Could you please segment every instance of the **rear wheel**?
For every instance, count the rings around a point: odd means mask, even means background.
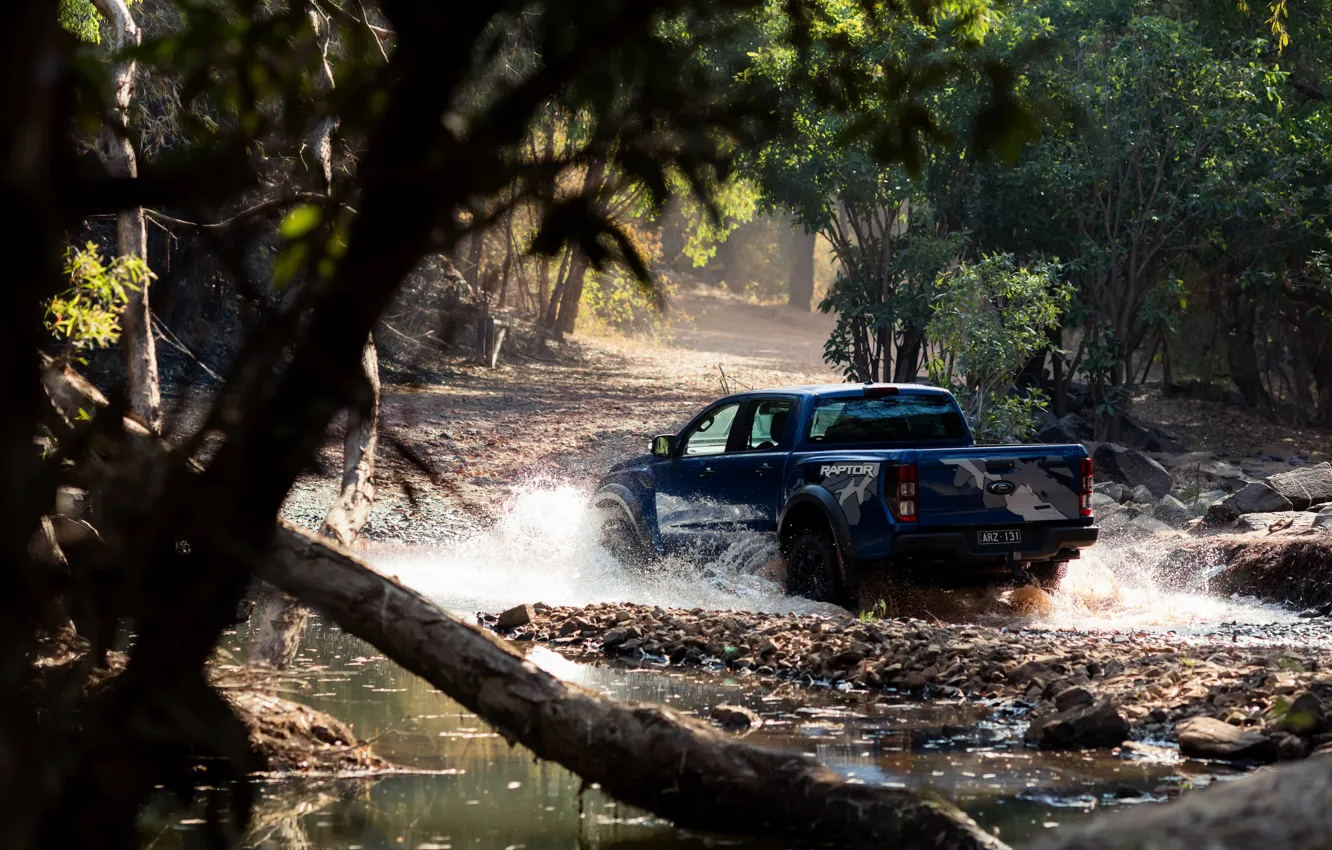
[[[803,529],[795,534],[787,548],[788,575],[787,582],[787,594],[802,596],[811,600],[847,606],[849,599],[841,576],[840,559],[835,543],[830,533],[822,529]]]
[[[1038,586],[1046,592],[1054,592],[1058,589],[1066,573],[1067,567],[1067,561],[1049,561],[1029,564],[1029,571]]]

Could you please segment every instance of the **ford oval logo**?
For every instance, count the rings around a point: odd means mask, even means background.
[[[992,494],[1001,495],[1008,495],[1013,493],[1016,489],[1016,485],[1010,481],[1001,480],[994,481],[986,485],[986,490]]]

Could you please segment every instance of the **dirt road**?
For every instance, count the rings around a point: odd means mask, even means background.
[[[821,350],[833,320],[821,314],[800,314],[780,306],[760,306],[700,291],[684,292],[673,304],[667,338],[657,343],[578,338],[553,357],[535,357],[512,350],[493,371],[460,361],[450,363],[438,382],[386,385],[383,399],[377,501],[364,536],[371,541],[411,544],[442,542],[497,517],[515,492],[538,480],[557,481],[585,489],[613,461],[643,452],[652,435],[676,431],[702,406],[723,393],[723,374],[733,389],[837,381],[840,377],[821,360]],[[289,519],[316,527],[334,494],[334,471],[340,467],[340,439],[331,439],[321,459],[327,474],[306,476],[293,491],[284,510]]]

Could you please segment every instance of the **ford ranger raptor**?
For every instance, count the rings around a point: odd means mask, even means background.
[[[679,434],[654,437],[648,454],[619,463],[602,479],[592,499],[600,519],[603,545],[623,562],[643,565],[661,556],[719,551],[740,532],[775,533],[787,565],[787,592],[821,601],[849,604],[862,580],[888,570],[897,578],[952,585],[1032,580],[1047,588],[1057,585],[1067,564],[1098,539],[1092,513],[1092,463],[1082,444],[977,446],[957,402],[947,390],[923,385],[837,384],[745,392],[721,398],[696,415]]]

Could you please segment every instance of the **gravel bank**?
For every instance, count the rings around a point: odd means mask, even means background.
[[[1211,643],[1191,644],[1155,634],[1116,635],[1000,629],[983,626],[938,624],[915,619],[863,621],[849,616],[783,615],[667,609],[629,604],[604,604],[578,608],[554,608],[537,603],[495,615],[479,614],[480,622],[515,641],[540,641],[573,658],[610,657],[646,665],[686,665],[789,680],[811,686],[908,692],[928,698],[968,698],[1027,711],[1040,718],[1074,706],[1107,700],[1128,723],[1131,740],[1155,742],[1174,741],[1176,724],[1193,717],[1212,717],[1272,739],[1275,756],[1299,758],[1332,740],[1332,724],[1322,719],[1292,731],[1284,721],[1290,704],[1307,692],[1321,703],[1332,690],[1332,677],[1323,681],[1332,653],[1320,650],[1253,648]]]

